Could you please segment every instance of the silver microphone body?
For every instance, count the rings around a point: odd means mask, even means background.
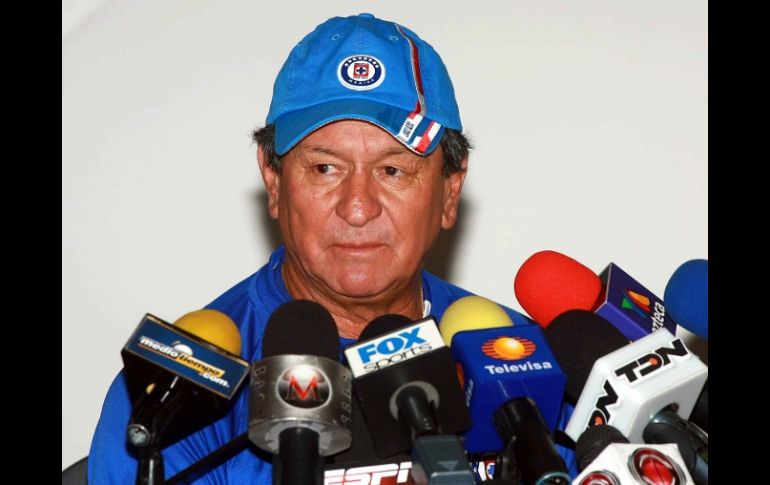
[[[352,442],[351,423],[352,418],[351,387],[351,371],[340,363],[321,356],[285,354],[265,358],[252,364],[250,373],[249,426],[248,434],[250,441],[263,450],[275,453],[279,451],[279,437],[282,431],[292,428],[306,428],[316,432],[319,438],[318,451],[320,456],[329,456],[340,452],[350,447]]]

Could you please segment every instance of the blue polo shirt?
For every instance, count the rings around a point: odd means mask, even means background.
[[[229,315],[239,328],[242,340],[241,357],[250,362],[261,359],[263,334],[270,315],[281,305],[292,299],[282,278],[281,267],[285,258],[285,248],[281,246],[272,253],[267,264],[259,270],[227,291],[207,306]],[[127,450],[125,435],[131,412],[131,404],[122,370],[113,382],[107,394],[91,445],[88,466],[89,484],[124,484],[135,482],[138,462]],[[242,392],[235,398],[230,412],[223,418],[162,450],[166,477],[171,477],[248,430],[248,392]],[[216,484],[239,483],[272,484],[272,464],[264,459],[268,454],[259,456],[248,448],[193,482],[197,484]],[[447,307],[454,301],[472,293],[440,279],[427,271],[422,272],[424,298],[430,305],[430,313],[439,321]],[[515,325],[531,325],[531,321],[519,313],[504,307]],[[577,473],[573,452],[560,448],[561,453],[571,470],[573,478]],[[352,339],[340,338],[341,349],[353,343]]]

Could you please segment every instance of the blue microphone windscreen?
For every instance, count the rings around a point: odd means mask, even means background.
[[[674,272],[666,287],[664,295],[664,304],[672,319],[684,328],[694,333],[703,339],[708,340],[708,261],[704,259],[694,259],[684,263]]]

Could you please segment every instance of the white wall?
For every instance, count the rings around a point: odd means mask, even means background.
[[[612,259],[660,297],[672,272],[686,259],[707,258],[708,4],[699,0],[626,2],[592,1],[381,2],[365,8],[355,1],[293,2],[207,2],[186,0],[111,2],[64,0],[62,42],[62,337],[62,467],[87,454],[106,389],[121,366],[119,351],[146,311],[170,320],[202,306],[259,267],[271,252],[250,130],[265,121],[275,75],[293,45],[327,17],[368,12],[406,25],[436,47],[452,75],[465,127],[475,141],[449,276],[454,283],[520,310],[512,291],[512,279],[523,261],[535,251],[551,248],[572,256],[598,272]]]

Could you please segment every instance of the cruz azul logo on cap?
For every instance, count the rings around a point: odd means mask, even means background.
[[[374,89],[382,83],[385,77],[385,67],[378,59],[372,56],[362,54],[347,57],[340,63],[337,72],[340,83],[346,88],[359,91]]]

